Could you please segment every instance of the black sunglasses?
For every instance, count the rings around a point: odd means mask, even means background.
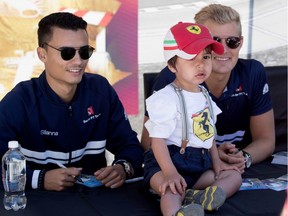
[[[94,50],[94,48],[88,45],[81,47],[77,49],[72,47],[65,47],[57,48],[52,46],[47,43],[44,43],[42,47],[45,45],[46,45],[56,50],[61,52],[61,56],[63,60],[67,61],[72,59],[75,55],[77,50],[78,50],[80,57],[84,60],[86,60],[90,58]]]
[[[231,49],[235,49],[238,48],[241,42],[241,38],[239,37],[232,37],[222,38],[215,36],[214,35],[213,39],[218,42],[221,43],[221,39],[225,39],[225,42],[227,46]]]

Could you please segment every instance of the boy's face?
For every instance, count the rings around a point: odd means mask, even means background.
[[[211,54],[206,51],[208,50],[204,50],[198,54],[194,59],[190,60],[186,60],[182,58],[178,57],[176,61],[175,68],[170,65],[168,65],[168,66],[171,71],[175,73],[176,77],[176,79],[180,82],[182,86],[179,87],[181,87],[189,91],[189,90],[193,91],[198,89],[198,85],[204,82],[209,76],[211,74],[212,68]]]

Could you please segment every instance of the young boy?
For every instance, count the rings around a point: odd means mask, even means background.
[[[226,198],[234,194],[239,188],[242,181],[240,172],[237,167],[226,167],[220,160],[214,139],[216,132],[215,125],[217,116],[221,111],[211,99],[206,89],[199,85],[210,75],[212,68],[211,55],[212,51],[220,54],[224,53],[224,47],[213,39],[207,28],[199,24],[179,22],[168,31],[164,40],[164,56],[169,68],[176,76],[174,82],[150,96],[146,101],[149,118],[145,125],[152,140],[151,149],[145,153],[144,164],[144,183],[161,197],[160,202],[161,210],[164,216],[179,215],[204,215],[204,209],[210,211],[217,210],[224,202]]]

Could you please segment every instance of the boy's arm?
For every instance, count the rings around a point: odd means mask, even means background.
[[[171,159],[167,146],[164,139],[160,138],[152,138],[152,149],[155,157],[161,169],[164,178],[159,187],[159,191],[161,195],[164,195],[168,187],[169,187],[172,192],[172,193],[176,194],[177,193],[182,194],[184,193],[187,186],[187,185],[184,178],[179,174]]]
[[[163,138],[152,138],[152,149],[155,157],[162,171],[165,176],[170,175],[173,173],[177,173],[177,171],[172,161],[166,144]]]
[[[141,141],[140,143],[142,147],[144,150],[145,151],[151,148],[151,137],[150,139],[148,131],[144,125],[146,122],[147,120],[148,122],[149,117],[145,115],[144,117],[142,130]]]
[[[215,140],[214,140],[211,148],[210,151],[211,156],[212,160],[213,168],[215,173],[215,177],[216,179],[219,175],[221,170],[221,162],[218,152]]]

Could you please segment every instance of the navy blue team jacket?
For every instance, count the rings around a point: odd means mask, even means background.
[[[115,154],[115,160],[124,159],[131,163],[135,171],[135,175],[139,175],[142,173],[143,151],[139,144],[136,133],[132,130],[126,114],[122,105],[115,91],[105,78],[100,75],[85,73],[81,82],[78,86],[75,96],[70,104],[64,103],[54,92],[48,85],[44,71],[39,78],[34,78],[28,81],[24,81],[20,83],[10,92],[4,97],[0,103],[0,156],[2,157],[7,150],[9,140],[18,140],[21,146],[21,150],[24,154],[27,160],[27,187],[32,186],[32,181],[39,181],[35,178],[35,174],[43,169],[47,170],[57,168],[56,161],[69,166],[82,167],[85,174],[92,174],[98,169],[106,166],[105,149]]]

